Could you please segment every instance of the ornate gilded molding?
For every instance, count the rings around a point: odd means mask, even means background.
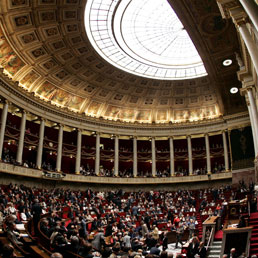
[[[219,180],[226,180],[232,178],[232,172],[228,172],[226,173],[221,173],[209,175],[190,176],[180,177],[172,176],[174,177],[160,178],[157,177],[153,178],[143,178],[139,177],[131,178],[111,177],[89,176],[85,176],[73,174],[65,174],[67,175],[60,180],[71,183],[78,183],[107,184],[133,185],[147,184],[150,185],[167,184],[190,183],[207,182]],[[46,178],[41,170],[27,168],[20,166],[15,166],[11,164],[0,162],[0,172],[12,175],[42,179],[40,178]],[[57,180],[50,177],[46,179],[53,180]]]
[[[189,123],[181,124],[165,124],[161,126],[158,124],[139,124],[141,123],[134,124],[123,122],[102,120],[100,119],[86,117],[80,114],[75,115],[72,111],[60,109],[50,104],[31,95],[31,93],[25,91],[19,87],[14,87],[15,83],[6,77],[4,78],[0,78],[0,95],[20,108],[29,110],[32,113],[47,120],[65,124],[69,126],[86,130],[113,134],[115,129],[121,135],[133,135],[137,134],[139,136],[157,136],[182,135],[183,130],[189,130],[193,135],[202,132],[209,132],[218,131],[222,128],[227,128],[228,124],[235,123],[241,123],[242,120],[245,124],[249,119],[248,112],[241,113],[209,120]]]

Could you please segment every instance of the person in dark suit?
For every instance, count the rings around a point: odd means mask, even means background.
[[[168,235],[167,237],[168,232],[165,232],[164,235],[162,242],[162,250],[165,251],[166,251],[166,250],[168,247]]]
[[[200,257],[201,258],[206,258],[207,250],[205,246],[204,247],[204,242],[200,242],[198,249],[198,253]]]
[[[12,258],[16,257],[16,254],[14,253],[14,249],[12,245],[8,244],[5,244],[5,246],[4,244],[2,248],[1,246],[2,253],[2,257],[8,258]]]
[[[237,258],[238,256],[236,250],[236,248],[231,248],[230,253],[228,256],[230,258]]]
[[[195,255],[198,254],[199,245],[199,241],[197,237],[194,237],[188,247],[187,253],[187,257],[190,258],[194,258]]]
[[[48,237],[50,237],[51,233],[50,235],[49,225],[48,227],[49,224],[47,219],[45,219],[41,221],[40,229],[42,233]]]
[[[161,251],[158,247],[160,246],[157,244],[153,247],[151,247],[150,252],[150,254],[157,255],[158,257]]]
[[[38,223],[40,220],[42,212],[42,209],[39,203],[39,201],[40,200],[36,199],[34,201],[33,207],[32,205],[31,213],[33,216],[33,221],[34,229],[35,233],[38,233]]]

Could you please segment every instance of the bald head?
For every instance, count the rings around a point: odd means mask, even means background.
[[[63,258],[62,254],[56,252],[52,254],[50,258]]]

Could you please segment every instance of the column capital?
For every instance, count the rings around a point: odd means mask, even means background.
[[[228,130],[229,129],[225,129],[221,131],[222,134],[227,132]]]
[[[4,103],[8,105],[11,105],[12,104],[9,100],[5,99],[4,98]]]
[[[245,96],[249,90],[250,91],[253,90],[255,88],[254,85],[249,85],[245,86],[241,88],[240,87],[240,92],[241,96]]]
[[[47,120],[47,119],[43,117],[40,117],[40,122],[45,122],[46,124]]]
[[[217,0],[217,3],[222,16],[225,19],[229,19],[231,17],[230,12],[231,9],[234,8],[239,7],[240,5],[239,1],[237,0]]]
[[[218,6],[222,15],[222,17],[228,19],[232,18],[233,21],[236,27],[240,27],[250,21],[248,21],[248,16],[243,8],[241,4],[238,0],[217,0]]]
[[[26,115],[30,113],[30,112],[24,109],[20,112],[23,114],[27,114]]]
[[[240,17],[236,16],[238,17],[232,17],[232,19],[236,27],[238,28],[244,25],[249,22],[248,17],[244,17],[238,16]]]
[[[253,76],[249,74],[245,74],[241,77],[242,87],[245,88],[250,86],[254,86],[255,84],[255,82]]]

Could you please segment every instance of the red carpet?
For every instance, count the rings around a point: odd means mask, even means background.
[[[249,221],[249,225],[253,227],[253,228],[250,241],[250,255],[258,255],[258,212],[254,212],[256,213],[251,213]]]
[[[223,236],[223,232],[224,231],[220,230],[216,232],[214,238],[216,240],[222,240]]]
[[[258,212],[254,212],[256,213],[251,213],[250,218],[251,219],[258,219]]]

